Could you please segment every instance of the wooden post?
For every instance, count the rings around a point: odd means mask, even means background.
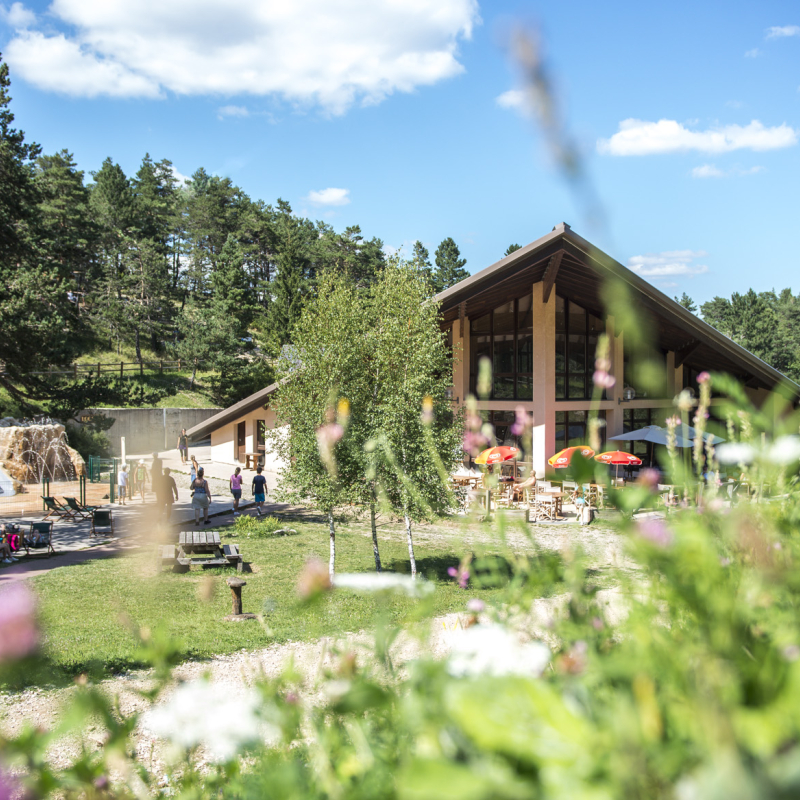
[[[246,581],[240,578],[229,578],[225,581],[230,588],[232,595],[232,614],[237,616],[243,614],[242,597],[242,587],[246,585]]]
[[[143,376],[143,361],[141,361],[139,362],[140,370],[140,377]]]
[[[123,378],[124,366],[124,362],[120,362],[120,376],[121,380]]]
[[[160,360],[160,374],[163,374],[163,360],[164,359]]]
[[[181,371],[182,369],[181,363],[181,359],[179,357],[178,362],[178,371]]]
[[[77,363],[73,363],[73,377],[76,381],[77,380],[78,372],[78,368]]]

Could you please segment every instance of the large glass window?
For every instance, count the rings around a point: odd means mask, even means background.
[[[475,394],[480,361],[484,357],[489,358],[492,366],[492,384],[491,399],[506,400],[531,400],[533,396],[532,374],[533,368],[532,329],[532,303],[529,295],[502,305],[481,317],[471,321],[470,364],[470,391]]]
[[[605,326],[602,320],[581,307],[565,298],[557,296],[556,301],[556,400],[591,398],[593,389],[592,377],[598,337],[604,330]]]
[[[567,447],[589,444],[588,427],[589,411],[556,411],[555,435],[556,441],[556,453]],[[604,446],[606,439],[606,429],[604,424],[600,429],[601,442]],[[605,419],[605,412],[599,412],[598,417],[603,420]]]

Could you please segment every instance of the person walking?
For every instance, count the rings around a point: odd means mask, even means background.
[[[240,467],[236,467],[234,474],[230,476],[230,487],[233,498],[233,507],[232,512],[234,516],[239,516],[239,505],[242,493],[242,486],[243,478]]]
[[[256,509],[258,516],[262,516],[262,507],[267,495],[267,487],[266,478],[261,474],[263,469],[260,465],[257,468],[257,473],[254,477],[252,483],[252,491],[256,505]]]
[[[151,480],[155,481],[155,480],[161,476],[162,472],[162,460],[159,456],[157,452],[152,453],[151,468]]]
[[[165,467],[158,481],[157,498],[157,503],[159,510],[159,519],[164,511],[166,511],[165,520],[169,521],[171,517],[173,503],[179,499],[177,487],[174,478],[171,477],[171,470]]]
[[[144,460],[140,460],[135,469],[135,477],[136,489],[140,494],[143,503],[145,499],[145,488],[147,480],[147,471]]]
[[[190,465],[190,483],[196,479],[199,468],[198,464],[194,455],[192,455]]]
[[[196,525],[200,525],[200,511],[202,510],[204,524],[208,524],[208,511],[211,499],[211,494],[208,482],[204,477],[204,471],[201,467],[197,472],[196,478],[192,482],[191,486],[192,494],[192,505],[194,512]]]
[[[125,505],[126,496],[129,483],[129,477],[127,464],[123,464],[119,473],[118,474],[118,504]]]
[[[182,463],[187,463],[188,453],[188,438],[185,427],[183,428],[178,438],[177,445]]]

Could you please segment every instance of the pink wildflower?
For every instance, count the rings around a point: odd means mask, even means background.
[[[463,568],[449,567],[448,569],[448,573],[451,577],[456,578],[459,585],[462,589],[466,589],[470,576],[469,569]]]
[[[600,357],[595,360],[595,367],[597,371],[605,372],[609,371],[611,367],[611,363],[608,358]]]
[[[711,376],[708,371],[704,371],[699,373],[696,380],[697,380],[698,384],[703,384],[709,381]]]
[[[478,598],[473,598],[468,601],[466,606],[468,611],[476,614],[485,611],[485,602]]]
[[[660,480],[660,472],[656,469],[646,468],[641,470],[640,469],[637,479],[637,483],[652,490],[656,489]]]
[[[616,381],[615,377],[611,375],[605,370],[596,370],[593,375],[593,382],[596,387],[603,389],[610,389],[615,385]]]
[[[483,433],[470,430],[467,430],[464,435],[463,443],[462,447],[464,451],[469,453],[474,457],[478,455],[481,451],[487,447],[488,443],[488,439]]]
[[[304,599],[311,599],[331,589],[331,583],[328,566],[318,559],[311,558],[307,561],[299,577],[297,587],[298,595]]]
[[[35,615],[36,605],[36,598],[32,591],[22,582],[17,582],[4,592],[0,604],[0,661],[16,660],[30,654],[36,649],[39,638]]]
[[[532,427],[533,423],[533,418],[523,406],[517,406],[515,409],[516,418],[510,429],[511,434],[515,436],[519,436]]]
[[[662,520],[661,519],[646,519],[638,523],[638,532],[641,537],[662,548],[668,547],[673,542],[673,536]]]

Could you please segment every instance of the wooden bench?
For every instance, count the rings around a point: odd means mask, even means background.
[[[255,470],[259,463],[261,457],[264,453],[257,452],[255,453],[244,453],[245,463],[244,470]]]
[[[236,566],[237,572],[243,572],[243,556],[239,553],[238,545],[234,544],[227,544],[223,546],[223,553],[229,564]]]

